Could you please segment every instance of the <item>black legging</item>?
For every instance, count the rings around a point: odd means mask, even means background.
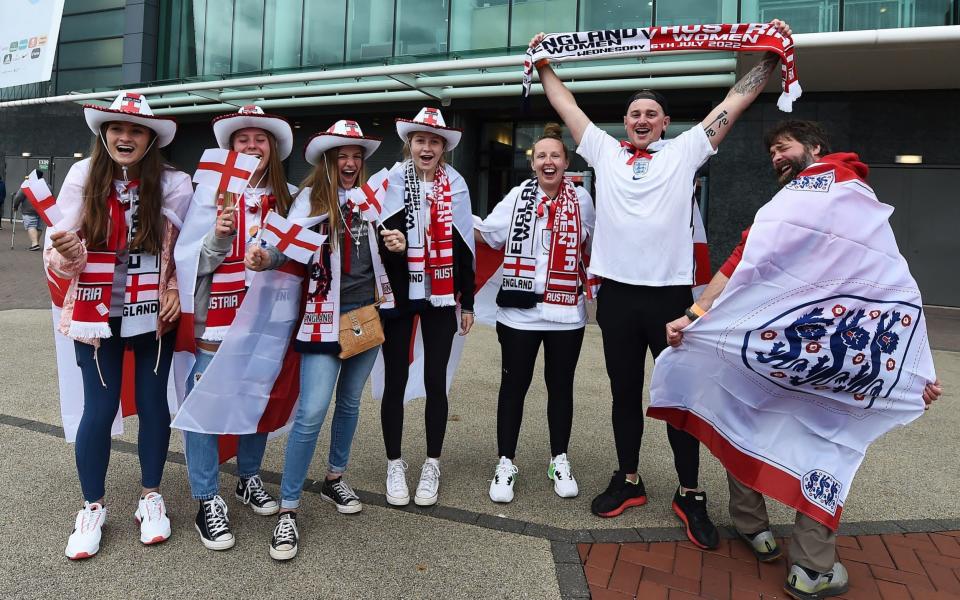
[[[632,285],[604,279],[597,298],[597,323],[601,327],[607,373],[610,379],[613,399],[612,420],[620,470],[627,473],[637,472],[644,424],[642,400],[645,358],[648,346],[655,359],[667,347],[665,329],[667,323],[683,315],[693,301],[690,286],[653,287]],[[699,442],[695,437],[668,424],[667,429],[669,442],[673,451],[675,467],[681,486],[688,488],[698,488],[699,454]]]
[[[573,390],[574,376],[584,336],[584,328],[557,331],[519,330],[498,322],[496,328],[501,349],[502,365],[497,417],[497,439],[499,455],[514,460],[523,414],[524,400],[532,379],[536,359],[541,343],[544,347],[545,382],[547,389],[547,412],[550,437],[551,457],[566,453],[571,432],[573,413]]]
[[[426,396],[425,421],[427,444],[427,457],[440,458],[445,433],[448,411],[448,404],[446,392],[446,372],[454,336],[457,330],[455,307],[428,307],[414,314],[385,319],[383,323],[385,339],[382,349],[384,358],[385,374],[384,394],[381,406],[381,422],[387,457],[392,461],[401,457],[404,410],[403,400],[408,377],[411,335],[415,316],[419,317],[421,327],[424,356],[424,378]]]

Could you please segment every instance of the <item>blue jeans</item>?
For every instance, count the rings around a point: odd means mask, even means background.
[[[166,385],[173,354],[174,332],[164,335],[160,344],[152,332],[123,339],[120,335],[120,317],[108,319],[113,337],[101,339],[99,349],[85,343],[75,342],[76,359],[82,374],[84,398],[84,408],[76,436],[75,451],[76,463],[84,499],[89,502],[99,501],[104,495],[105,479],[111,451],[111,428],[120,404],[123,358],[126,347],[133,349],[135,360],[134,386],[138,420],[138,452],[144,488],[155,488],[160,485],[168,450],[170,431],[170,415],[167,402]],[[154,374],[155,363],[159,367]]]
[[[209,500],[219,493],[219,435],[184,431],[185,450],[189,481],[193,498],[199,500]],[[243,478],[259,474],[267,440],[267,433],[255,433],[238,436],[237,455],[238,475]],[[190,393],[216,354],[199,348],[196,354],[196,361],[186,383],[186,394]]]
[[[346,469],[358,418],[362,391],[376,360],[378,348],[372,349],[344,360],[333,354],[302,354],[299,402],[293,424],[288,436],[281,487],[281,509],[298,509],[308,469],[313,457],[318,437],[336,386],[336,404],[331,426],[331,440],[327,467],[331,473],[343,473]],[[345,312],[368,303],[343,305],[340,311]]]

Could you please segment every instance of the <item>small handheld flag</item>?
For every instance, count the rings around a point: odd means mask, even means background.
[[[194,183],[214,187],[220,192],[230,192],[236,194],[243,194],[252,175],[259,165],[260,161],[257,157],[223,149],[215,148],[204,151],[193,178]]]
[[[63,219],[63,214],[56,205],[56,199],[52,194],[45,180],[38,177],[38,173],[35,169],[23,183],[21,187],[30,203],[31,203],[48,227],[54,227],[59,221]]]

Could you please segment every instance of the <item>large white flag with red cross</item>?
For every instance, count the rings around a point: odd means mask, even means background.
[[[315,232],[299,224],[291,222],[275,212],[270,211],[264,221],[261,236],[262,240],[272,245],[289,258],[306,265],[312,256],[320,247],[327,236]]]
[[[219,148],[213,148],[204,150],[193,178],[195,183],[212,187],[221,192],[230,192],[236,194],[242,194],[245,190],[249,181],[261,160],[257,157]]]
[[[63,219],[63,215],[56,203],[56,199],[52,194],[45,180],[38,177],[38,172],[35,170],[30,173],[28,178],[22,183],[21,188],[28,200],[33,206],[48,227],[54,227],[57,223]]]

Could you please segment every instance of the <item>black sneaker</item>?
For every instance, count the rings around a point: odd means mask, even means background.
[[[41,246],[39,245],[32,245],[27,249],[30,251],[37,251],[41,250]]]
[[[684,524],[686,534],[689,540],[697,546],[706,549],[716,549],[719,545],[719,534],[716,528],[709,518],[706,507],[706,492],[699,492],[689,491],[681,496],[679,486],[673,500],[672,507],[674,512]]]
[[[279,503],[264,489],[262,481],[258,474],[245,479],[241,477],[238,481],[235,493],[238,500],[252,508],[253,512],[259,515],[271,515],[276,514],[279,510]]]
[[[270,548],[270,556],[276,560],[288,560],[294,558],[298,551],[298,531],[296,523],[296,512],[285,512],[280,514],[278,521],[273,533]]]
[[[636,484],[627,480],[624,472],[616,471],[613,476],[607,489],[602,493],[594,498],[591,505],[592,512],[597,516],[607,518],[618,516],[627,508],[642,505],[647,502],[647,498],[642,480],[639,476]]]
[[[321,498],[326,501],[335,504],[338,512],[345,514],[353,514],[361,511],[363,507],[359,498],[347,483],[342,480],[342,476],[333,480],[325,479],[322,485],[321,492]]]
[[[210,500],[200,501],[200,507],[195,520],[195,527],[200,535],[201,541],[206,548],[213,550],[227,550],[235,545],[235,538],[229,528],[229,521],[227,515],[227,507],[221,496],[217,495]]]

